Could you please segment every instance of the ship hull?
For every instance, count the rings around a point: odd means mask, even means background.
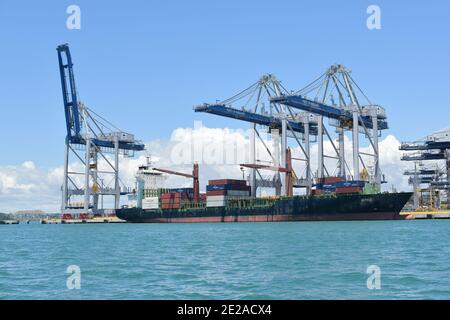
[[[117,210],[117,216],[121,219],[135,223],[205,223],[234,222],[271,222],[294,221],[347,221],[370,220],[400,220],[405,218],[400,212],[413,193],[387,193],[385,194],[363,195],[345,195],[322,197],[310,196],[283,198],[276,201],[270,206],[260,207],[247,207],[237,208],[229,207],[185,209],[144,210],[139,208],[124,208]]]

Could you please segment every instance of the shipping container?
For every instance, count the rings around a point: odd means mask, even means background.
[[[241,190],[217,190],[213,191],[209,191],[207,192],[207,196],[215,196],[224,195],[234,197],[246,197],[250,195],[250,193],[249,191]]]
[[[159,198],[157,197],[149,197],[142,199],[142,208],[145,209],[158,209],[159,207]]]
[[[247,181],[246,180],[228,179],[220,179],[216,180],[209,180],[208,183],[210,185],[241,185],[245,186],[247,183]]]
[[[223,201],[228,199],[228,197],[223,195],[219,195],[217,196],[207,196],[207,201]]]
[[[224,207],[226,206],[226,202],[207,202],[206,205],[206,207],[210,208],[213,207]]]
[[[251,189],[251,187],[246,185],[241,185],[225,184],[221,185],[213,184],[209,184],[211,185],[207,185],[206,190],[208,191],[227,190],[233,190],[250,191]]]
[[[338,182],[336,183],[336,187],[340,188],[345,187],[364,187],[366,183],[365,181],[356,180],[354,181],[344,181]]]
[[[180,208],[180,204],[176,204],[171,203],[167,204],[162,204],[161,207],[163,209],[178,209]]]
[[[336,188],[336,194],[348,194],[359,193],[363,190],[362,189],[361,187],[342,187],[340,188]]]
[[[193,188],[172,188],[168,189],[169,191],[169,193],[173,193],[177,192],[182,193],[193,193]]]
[[[215,199],[209,199],[212,197],[208,197],[206,203],[206,207],[223,207],[227,205],[228,201],[226,198],[221,199],[223,200]],[[213,196],[212,198],[214,198]]]
[[[340,182],[344,180],[342,177],[323,177],[325,178],[320,178],[318,179],[318,183],[329,184],[334,184],[338,182]]]
[[[173,192],[175,193],[165,193],[161,195],[161,199],[188,199],[192,198],[190,197],[185,193]]]
[[[181,199],[162,199],[161,202],[163,204],[177,203],[179,204],[181,203]]]

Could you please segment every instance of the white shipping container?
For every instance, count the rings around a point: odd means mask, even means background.
[[[227,196],[221,195],[217,196],[207,196],[207,201],[223,201],[227,200]]]
[[[159,198],[157,197],[147,197],[142,200],[142,208],[145,209],[158,209],[159,207]]]
[[[207,207],[222,207],[226,206],[226,200],[222,201],[207,201],[206,206]]]

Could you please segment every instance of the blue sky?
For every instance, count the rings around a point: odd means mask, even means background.
[[[0,54],[0,127],[2,155],[0,165],[18,164],[28,159],[43,167],[61,166],[65,126],[55,46],[66,42],[70,44],[75,64],[77,87],[83,101],[122,129],[131,131],[144,141],[167,139],[175,128],[192,126],[194,120],[201,120],[210,127],[248,127],[240,123],[212,116],[195,114],[191,108],[198,103],[227,98],[252,83],[264,73],[274,73],[288,88],[299,89],[314,79],[333,63],[343,63],[353,70],[353,76],[373,101],[386,107],[391,128],[389,132],[401,140],[412,140],[447,126],[450,112],[447,104],[449,88],[450,60],[449,25],[450,3],[445,1],[222,1],[41,1],[0,0],[0,38],[2,42]],[[366,29],[366,10],[369,4],[379,4],[382,15],[382,30]],[[81,7],[81,30],[67,30],[66,25],[66,9],[71,3]]]

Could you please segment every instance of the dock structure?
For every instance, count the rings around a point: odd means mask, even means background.
[[[211,104],[206,103],[194,107],[194,111],[212,114],[250,123],[250,162],[247,166],[250,172],[248,177],[254,197],[257,187],[274,187],[277,195],[290,195],[289,186],[306,189],[306,194],[310,194],[315,179],[319,180],[326,177],[337,176],[347,180],[363,180],[369,182],[379,190],[384,179],[380,169],[378,141],[382,131],[388,129],[387,116],[384,108],[371,102],[353,79],[348,69],[342,65],[332,65],[320,77],[302,89],[296,92],[286,89],[274,75],[270,74],[265,75],[252,85],[230,98]],[[259,168],[267,169],[267,165],[261,165],[255,155],[257,139],[263,145],[271,160],[270,168],[275,172],[275,177],[263,178]],[[302,174],[291,173],[293,181],[286,183],[288,164],[287,156],[290,143],[298,146],[301,151],[301,156],[293,156],[292,160],[299,161]],[[350,132],[352,136],[353,152],[352,159],[353,169],[349,167],[345,157],[344,139],[346,132]],[[273,145],[271,150],[259,134],[259,128],[267,129],[271,136]],[[318,152],[317,161],[317,170],[313,170],[311,155],[312,143],[317,143]],[[360,139],[362,134],[369,142],[372,152],[367,153],[360,151]],[[326,138],[331,143],[334,153],[330,155],[324,153],[324,143]],[[332,135],[334,130],[337,134],[337,145]],[[328,124],[333,130],[328,128],[324,120],[329,120]],[[314,96],[311,100],[308,96]]]
[[[61,213],[66,214],[95,214],[103,208],[103,196],[114,196],[114,209],[118,209],[120,205],[120,196],[131,192],[131,188],[124,186],[119,177],[120,168],[119,163],[119,156],[132,157],[136,151],[144,151],[145,145],[140,141],[135,139],[134,135],[120,130],[80,101],[75,83],[75,79],[71,54],[67,43],[57,47],[58,58],[62,90],[67,133],[65,140],[64,171],[62,189],[62,196]],[[83,169],[76,172],[69,169],[71,157],[82,164]],[[99,159],[104,159],[107,168],[99,169]],[[108,154],[113,156],[114,161],[108,158]]]
[[[409,184],[413,186],[414,192],[414,209],[419,211],[440,209],[444,208],[449,209],[450,193],[450,127],[439,131],[413,142],[403,142],[399,149],[407,152],[402,155],[401,160],[415,163],[414,167],[404,172],[405,175],[409,176]]]
[[[68,219],[57,218],[43,219],[41,220],[41,224],[92,224],[113,223],[125,223],[127,222],[116,217],[93,217],[95,218],[83,219],[76,219],[78,218]]]
[[[19,224],[19,221],[15,220],[0,220],[0,224],[5,225],[10,225]]]
[[[407,216],[406,220],[423,219],[450,219],[450,210],[434,210],[424,211],[418,210],[420,211],[407,211],[400,213],[403,215]]]

